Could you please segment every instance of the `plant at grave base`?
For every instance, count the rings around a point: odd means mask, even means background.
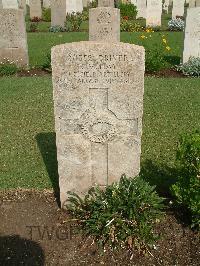
[[[41,18],[37,17],[33,17],[33,18],[29,20],[32,22],[40,22],[41,20]]]
[[[98,0],[92,0],[94,1],[90,1],[89,6],[89,8],[97,8],[98,6]]]
[[[35,23],[30,23],[28,31],[31,32],[37,32],[38,30],[38,23],[37,23],[33,22]]]
[[[145,31],[147,32],[151,32],[149,31],[153,32],[157,32],[161,31],[161,27],[159,26],[152,26],[150,27],[146,27]]]
[[[127,20],[121,20],[120,26],[120,30],[123,32],[137,32],[142,30],[142,28],[140,24],[138,23],[134,23]]]
[[[52,26],[49,28],[49,32],[57,33],[58,32],[66,32],[66,28],[61,26]]]
[[[42,65],[42,69],[43,69],[49,72],[52,72],[51,63],[51,54],[49,51],[46,55],[44,62]]]
[[[43,8],[42,13],[42,20],[47,22],[51,22],[51,8]]]
[[[149,184],[140,177],[128,178],[123,174],[119,182],[115,183],[106,187],[105,190],[101,190],[98,186],[91,188],[83,199],[73,192],[68,192],[69,196],[65,206],[70,212],[72,218],[75,218],[82,227],[85,234],[94,237],[94,238],[100,246],[108,245],[112,248],[128,247],[130,249],[145,250],[155,242],[158,237],[157,236],[154,231],[154,225],[158,222],[162,215],[163,203],[163,198],[159,197],[155,191],[155,187],[150,186]]]
[[[82,19],[82,21],[88,21],[89,19],[89,9],[88,8],[84,8],[84,9],[81,15]]]
[[[122,18],[124,17],[128,17],[128,19],[135,19],[137,14],[137,10],[136,6],[130,3],[121,3],[119,4],[120,14]]]
[[[151,38],[152,38],[152,33],[155,31],[150,28],[148,28],[147,30],[146,28],[146,33],[143,33],[140,37],[141,45],[144,46],[146,53],[145,63],[145,67],[147,72],[155,72],[165,68],[168,64],[166,60],[166,56],[168,55],[171,50],[171,49],[165,36],[160,34],[159,42],[158,40],[153,46],[149,46],[149,42],[148,39]]]
[[[179,145],[177,152],[177,157],[178,167],[181,169],[180,174],[177,178],[177,182],[173,185],[172,184],[171,190],[176,199],[176,201],[179,205],[183,206],[189,210],[191,215],[192,226],[200,230],[200,132],[196,131],[196,132],[190,134],[186,134],[180,137]]]
[[[82,15],[79,13],[75,13],[73,12],[72,14],[68,14],[67,16],[67,20],[66,21],[65,26],[67,30],[67,31],[72,32],[79,31],[80,29],[80,27],[82,23]]]
[[[189,62],[183,63],[185,64],[181,64],[177,66],[176,65],[176,70],[183,73],[183,74],[187,76],[200,77],[200,58],[190,57],[188,61]]]
[[[184,22],[183,20],[179,18],[180,19],[173,19],[168,22],[168,29],[171,31],[183,31],[184,29]]]
[[[18,70],[18,68],[16,64],[8,59],[4,59],[4,61],[2,62],[0,62],[0,76],[8,76],[16,74]]]

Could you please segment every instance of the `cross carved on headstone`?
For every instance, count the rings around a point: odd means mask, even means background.
[[[108,89],[93,88],[89,90],[89,101],[90,107],[81,117],[80,121],[78,122],[81,128],[81,131],[84,136],[91,141],[91,147],[92,169],[92,183],[94,184],[98,183],[99,185],[104,186],[109,183],[109,171],[108,166],[109,154],[108,150],[109,141],[112,141],[116,138],[123,138],[123,135],[131,135],[137,132],[137,119],[124,119],[126,120],[118,119],[117,117],[113,112],[109,110],[108,97]]]

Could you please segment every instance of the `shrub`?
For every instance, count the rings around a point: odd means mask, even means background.
[[[32,32],[37,32],[38,30],[38,23],[37,23],[33,22],[35,23],[30,23],[29,28],[29,30],[27,31]]]
[[[17,65],[13,62],[12,62],[7,59],[4,60],[4,61],[0,63],[0,76],[6,76],[13,75],[13,74],[17,73],[18,69]]]
[[[196,227],[200,230],[200,133],[196,132],[188,134],[181,136],[179,143],[177,154],[177,160],[182,173],[177,178],[177,182],[172,186],[171,191],[175,195],[177,203],[187,208],[191,212],[191,217],[192,227]]]
[[[31,20],[31,22],[38,22],[42,20],[38,17],[33,17]]]
[[[49,32],[55,32],[53,33],[61,32],[65,32],[66,30],[66,28],[61,26],[52,26],[49,28]]]
[[[185,64],[181,64],[177,66],[176,65],[176,70],[182,72],[184,75],[196,77],[200,77],[200,58],[190,57],[188,61],[189,62],[183,63]]]
[[[51,8],[43,8],[42,13],[42,20],[47,22],[51,22]]]
[[[76,194],[68,191],[69,197],[66,205],[73,217],[77,219],[82,226],[84,232],[88,235],[93,236],[97,243],[103,246],[107,244],[112,248],[116,248],[124,246],[128,246],[130,248],[135,248],[142,249],[147,247],[147,245],[152,245],[157,238],[156,234],[154,232],[154,226],[155,224],[161,216],[163,205],[163,198],[160,198],[155,191],[155,187],[150,186],[149,184],[140,177],[132,178],[127,178],[124,174],[118,183],[114,183],[106,187],[104,191],[97,186],[89,190],[86,196],[82,199]]]
[[[120,29],[121,31],[128,32],[137,32],[142,30],[142,28],[140,24],[138,23],[134,23],[127,20],[121,20]]]
[[[42,69],[44,69],[50,72],[52,71],[51,64],[51,54],[49,51],[46,55],[45,60],[42,66]]]
[[[82,23],[82,15],[79,13],[75,13],[73,12],[72,14],[68,14],[67,16],[66,25],[65,23],[67,31],[71,32],[78,31],[79,31],[80,27]]]
[[[142,39],[141,45],[143,45],[145,49],[146,54],[145,61],[145,67],[147,72],[155,72],[165,68],[168,64],[166,61],[166,54],[170,52],[171,49],[168,44],[167,40],[164,35],[161,35],[160,33],[160,38],[157,42],[156,41],[152,47],[152,45],[150,41],[149,43],[149,38],[153,38],[152,37],[151,33],[154,32],[152,29],[146,29],[146,33],[143,33],[140,37],[141,41]]]
[[[184,29],[184,21],[182,19],[178,18],[177,19],[173,19],[168,22],[168,29],[171,31],[183,31]]]
[[[119,5],[120,13],[122,18],[124,17],[128,17],[130,19],[135,19],[137,14],[137,10],[136,6],[130,3],[120,3]]]
[[[90,0],[89,7],[90,8],[97,8],[98,6],[98,0],[94,0],[91,2]]]

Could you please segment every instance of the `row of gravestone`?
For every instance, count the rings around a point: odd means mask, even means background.
[[[52,48],[52,78],[53,82],[56,138],[58,166],[60,189],[60,195],[62,206],[67,198],[67,191],[74,191],[82,195],[93,185],[98,184],[103,187],[119,179],[123,172],[129,176],[136,176],[140,170],[140,164],[144,86],[145,52],[143,47],[119,42],[120,30],[120,11],[112,7],[99,7],[90,11],[90,41],[58,45]],[[18,61],[19,65],[28,64],[28,58],[25,25],[23,10],[9,9],[0,9],[0,59],[7,58]],[[196,57],[200,52],[199,40],[200,26],[200,7],[188,9],[185,44],[190,48],[192,42],[192,53],[197,51]]]

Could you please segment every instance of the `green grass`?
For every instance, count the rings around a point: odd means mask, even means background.
[[[22,78],[13,78],[0,78],[0,85],[1,105],[0,116],[0,144],[1,148],[0,161],[0,188],[16,188],[20,187],[29,188],[47,188],[56,187],[58,179],[57,172],[55,143],[53,109],[52,92],[52,85],[50,77]],[[200,127],[199,123],[200,111],[199,98],[200,100],[199,80],[187,78],[183,79],[168,79],[146,78],[145,83],[144,112],[142,147],[142,165],[152,167],[147,165],[149,160],[157,166],[163,164],[173,167],[177,142],[180,133],[193,130]],[[149,173],[150,169],[145,169]]]
[[[42,65],[45,60],[45,57],[48,52],[50,52],[51,47],[59,44],[66,43],[84,41],[88,41],[88,33],[84,32],[74,32],[70,33],[28,33],[28,43],[29,53],[30,65],[38,67]],[[178,63],[182,55],[183,45],[183,32],[155,32],[151,33],[152,37],[147,39],[149,47],[154,46],[156,42],[161,42],[162,35],[164,34],[168,41],[169,45],[172,49],[169,55],[169,59],[174,58],[176,63]],[[121,32],[121,41],[128,43],[141,44],[141,37],[140,39],[141,33],[139,32],[131,33]]]

